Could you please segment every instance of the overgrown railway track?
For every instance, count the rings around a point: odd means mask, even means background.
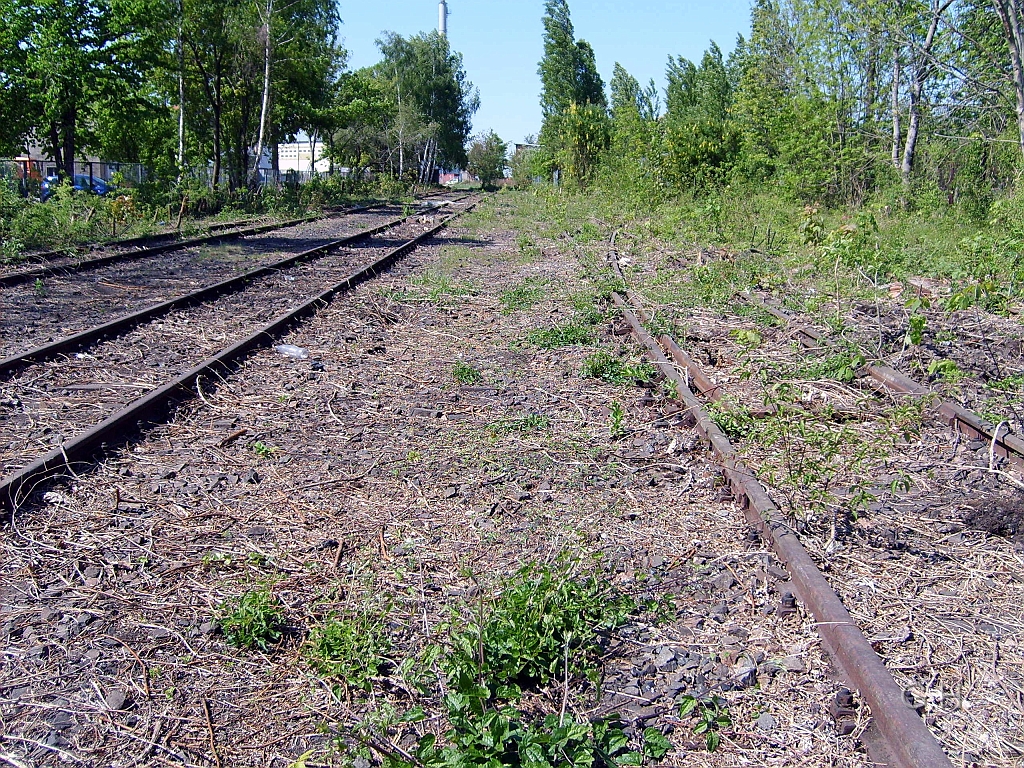
[[[272,342],[279,333],[328,304],[333,298],[387,268],[400,257],[444,228],[452,219],[472,208],[472,203],[462,211],[437,222],[431,217],[405,216],[369,230],[303,252],[228,281],[211,286],[3,361],[4,373],[22,372],[4,385],[6,400],[18,403],[25,417],[9,419],[0,434],[4,464],[14,471],[0,483],[0,503],[12,512],[42,481],[88,462],[144,424],[154,424],[172,413],[176,402],[193,395],[202,384],[223,375],[253,350]],[[41,430],[54,438],[51,447],[24,439],[26,434],[39,435],[41,419],[53,422]],[[72,358],[54,359],[75,349],[89,349]],[[49,448],[44,455],[32,459],[34,448]]]
[[[726,387],[708,373],[668,334],[653,335],[647,328],[655,324],[638,295],[627,289],[625,296],[614,294],[615,302],[651,358],[674,384],[677,394],[721,464],[729,488],[745,512],[748,523],[762,535],[791,573],[796,594],[814,617],[819,635],[836,665],[839,677],[861,693],[870,707],[874,727],[865,732],[865,740],[875,762],[909,768],[950,765],[950,760],[908,699],[909,693],[900,685],[798,536],[799,523],[792,510],[780,510],[758,478],[758,472],[743,459],[745,451],[735,446],[713,415],[752,417],[789,418],[773,405],[758,415],[742,409]],[[1021,440],[966,408],[940,396],[895,369],[882,365],[868,364],[862,369],[875,387],[895,398],[913,398],[958,433],[987,443],[989,456],[989,471],[998,473],[999,456],[1021,466],[1024,455]],[[814,330],[800,324],[779,307],[759,301],[757,305],[785,324],[803,347],[823,357],[843,351]],[[624,277],[613,249],[608,260],[621,281]]]
[[[0,270],[0,287],[19,285],[57,275],[67,275],[133,260],[147,258],[179,250],[262,234],[322,220],[365,212],[388,205],[385,200],[368,204],[337,209],[327,209],[323,213],[266,223],[249,220],[213,223],[207,226],[204,234],[185,238],[177,231],[154,234],[29,254],[25,259],[41,266]],[[427,200],[444,192],[421,195],[419,200]],[[101,252],[100,256],[83,258],[86,254]]]

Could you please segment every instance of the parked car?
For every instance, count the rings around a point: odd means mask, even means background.
[[[113,186],[102,179],[82,174],[77,174],[72,177],[74,190],[82,191],[104,196],[113,191]],[[46,176],[40,184],[40,200],[45,202],[53,195],[61,180],[60,176]]]

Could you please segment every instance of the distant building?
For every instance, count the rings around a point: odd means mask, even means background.
[[[308,140],[277,145],[279,169],[284,172],[289,171],[326,173],[331,170],[331,162],[324,157],[324,142],[318,142],[312,146]]]

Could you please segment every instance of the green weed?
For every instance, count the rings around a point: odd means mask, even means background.
[[[524,688],[545,685],[554,679],[575,678],[596,679],[600,659],[603,633],[621,627],[638,608],[633,599],[616,591],[595,573],[576,576],[567,564],[557,566],[529,565],[501,584],[496,600],[482,607],[485,613],[474,618],[472,627],[452,637],[453,648],[447,659],[449,678],[486,681],[490,697],[517,698]]]
[[[265,588],[244,593],[238,600],[226,602],[221,605],[217,621],[229,643],[237,647],[267,651],[271,645],[281,640],[284,623],[283,612],[279,601]]]
[[[36,297],[41,298],[45,298],[48,294],[47,290],[42,279],[38,278],[34,281],[33,291]]]
[[[344,681],[348,687],[371,691],[372,679],[378,675],[390,649],[390,642],[385,632],[387,612],[376,613],[366,610],[350,616],[329,615],[324,621],[313,628],[303,650],[303,655],[312,668],[320,674]]]
[[[706,748],[710,752],[715,752],[721,741],[720,731],[731,726],[732,722],[728,710],[722,701],[716,698],[698,699],[692,696],[684,696],[680,702],[680,718],[689,716],[697,721],[693,727],[693,733],[697,735],[704,735]]]
[[[539,414],[527,414],[520,417],[496,421],[490,425],[489,430],[494,437],[500,437],[515,433],[524,434],[535,433],[547,429],[550,423],[549,417]]]
[[[452,375],[460,384],[467,385],[471,385],[476,384],[483,380],[483,374],[476,368],[458,359],[453,367]]]
[[[277,447],[271,446],[261,441],[257,441],[252,444],[252,449],[258,458],[265,459],[269,459],[279,450]]]
[[[641,384],[652,382],[657,374],[657,369],[650,363],[629,363],[602,350],[590,356],[584,361],[581,371],[582,377],[598,379],[610,384],[618,385]]]
[[[589,325],[579,322],[572,322],[567,324],[544,329],[536,329],[528,334],[527,339],[530,343],[542,349],[547,350],[568,346],[588,346],[596,343],[596,338],[592,329]]]
[[[624,426],[625,412],[623,406],[617,401],[613,401],[610,408],[609,423],[609,432],[612,439],[618,439],[624,436],[628,432]]]

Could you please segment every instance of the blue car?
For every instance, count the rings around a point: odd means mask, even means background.
[[[76,174],[73,178],[73,186],[75,190],[82,191],[104,196],[113,191],[113,187],[103,180],[97,177],[92,177],[82,174]],[[40,200],[45,202],[52,196],[61,182],[61,178],[57,176],[46,176],[40,184]]]

